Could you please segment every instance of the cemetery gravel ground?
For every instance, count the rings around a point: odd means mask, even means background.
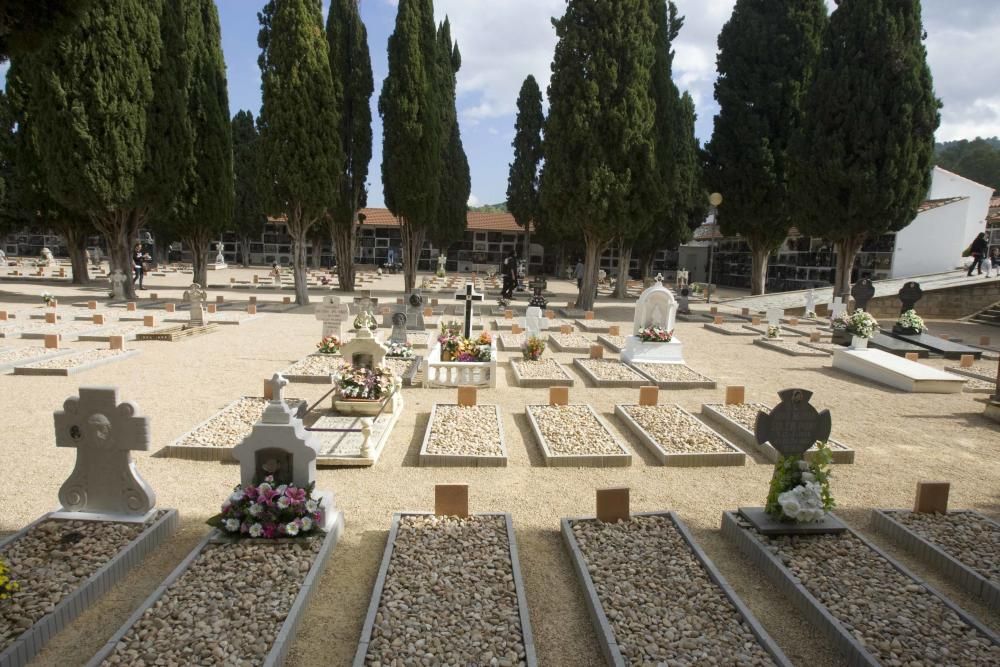
[[[633,511],[676,510],[710,557],[794,663],[833,667],[844,660],[718,532],[722,510],[763,503],[772,466],[750,451],[745,468],[662,468],[612,414],[616,403],[636,403],[638,390],[587,388],[570,360],[579,354],[548,351],[545,356],[560,361],[579,382],[570,391],[570,402],[591,404],[634,455],[631,468],[546,468],[523,411],[525,404],[547,403],[548,389],[513,389],[508,374],[500,372],[496,389],[479,390],[480,403],[501,405],[509,457],[508,468],[471,469],[419,468],[416,461],[432,403],[455,401],[455,390],[404,389],[405,408],[378,463],[370,469],[320,469],[317,488],[333,490],[346,518],[346,531],[330,559],[304,617],[287,664],[305,667],[348,665],[355,651],[394,511],[432,509],[434,483],[469,482],[471,510],[512,512],[539,661],[542,665],[593,666],[604,664],[579,586],[559,533],[559,518],[594,514],[594,488],[626,485],[631,488]],[[32,664],[61,667],[87,662],[209,529],[204,524],[239,479],[236,465],[162,458],[150,456],[239,396],[261,396],[264,379],[314,350],[321,330],[312,310],[321,297],[314,292],[312,306],[282,314],[266,314],[242,325],[178,342],[136,342],[127,345],[144,353],[73,378],[0,375],[0,404],[4,437],[0,439],[1,460],[16,463],[17,487],[0,501],[0,536],[18,530],[56,505],[59,486],[73,468],[74,451],[53,446],[52,413],[81,386],[117,386],[122,399],[136,402],[151,419],[151,452],[136,455],[138,468],[156,491],[159,506],[180,509],[181,529],[97,603],[52,640]],[[833,487],[841,517],[998,632],[1000,619],[931,570],[873,532],[867,524],[870,508],[910,508],[917,480],[939,479],[952,481],[951,505],[1000,517],[1000,426],[982,418],[981,394],[919,395],[873,386],[829,368],[829,358],[788,357],[704,330],[700,322],[677,324],[687,364],[719,382],[718,390],[661,391],[661,402],[677,402],[696,415],[704,402],[721,402],[726,384],[747,385],[747,400],[776,404],[778,389],[799,385],[813,391],[815,405],[832,410],[836,436],[857,450],[855,465],[834,467]],[[0,309],[36,308],[41,290],[53,291],[63,304],[94,297],[94,289],[3,282]],[[631,304],[601,299],[596,317],[630,326]],[[178,299],[186,276],[172,274],[151,281],[150,290]],[[982,334],[999,337],[995,329],[955,322],[940,327],[974,341]],[[402,294],[402,276],[385,276],[373,285],[377,297]],[[289,394],[315,401],[329,387],[300,384],[288,388]],[[562,306],[576,286],[552,278],[553,307]],[[246,302],[247,292],[209,288],[208,293]],[[73,350],[106,346],[98,343],[67,343]],[[280,300],[279,294],[254,291],[259,300]],[[230,268],[220,280],[253,272]],[[453,290],[431,295],[451,304]],[[10,338],[3,345],[22,346],[32,342]],[[521,354],[500,351],[500,362]],[[930,360],[936,368],[955,363]]]

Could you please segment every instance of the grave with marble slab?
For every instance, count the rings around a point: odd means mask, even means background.
[[[426,387],[456,387],[460,386],[495,387],[497,375],[497,339],[493,337],[490,346],[490,361],[473,362],[441,361],[441,343],[436,341],[424,362],[424,382]],[[475,330],[474,324],[475,318],[474,304],[484,300],[484,295],[475,291],[474,285],[470,282],[466,284],[464,291],[455,294],[454,298],[462,303],[464,308],[464,315],[462,323],[462,334],[464,338],[469,339],[480,336],[480,332]]]
[[[653,326],[674,332],[678,305],[673,295],[662,283],[662,276],[658,275],[654,285],[644,290],[637,301],[633,320],[632,335],[626,338],[625,346],[621,353],[621,360],[627,363],[635,362],[650,363],[683,363],[683,345],[675,335],[669,342],[645,342],[640,339],[639,333],[642,329]]]
[[[350,316],[349,307],[345,304],[341,303],[340,297],[332,295],[325,295],[322,302],[316,309],[315,317],[322,322],[322,337],[334,336],[343,341],[344,333],[344,326]]]
[[[968,346],[923,332],[911,333],[895,325],[890,329],[883,329],[882,333],[894,338],[927,350],[932,354],[939,355],[947,359],[958,359],[965,355],[973,355],[976,360],[982,357],[983,349]],[[916,303],[922,298],[923,292],[918,282],[909,281],[900,289],[898,295],[901,305],[900,315],[909,310],[915,310]]]

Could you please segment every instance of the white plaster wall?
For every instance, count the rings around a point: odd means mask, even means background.
[[[985,220],[988,214],[990,200],[992,196],[993,189],[957,175],[939,167],[935,167],[932,174],[932,184],[927,199],[938,199],[954,197],[969,197],[969,205],[966,210],[961,233],[964,239],[963,249],[968,246],[978,233],[985,231]]]
[[[966,239],[965,231],[966,221],[969,214],[970,200],[966,199],[930,210],[920,214],[906,227],[896,234],[891,273],[891,278],[902,278],[931,273],[950,271],[961,265],[961,254],[972,239]]]

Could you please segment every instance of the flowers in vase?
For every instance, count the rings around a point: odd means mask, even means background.
[[[236,486],[233,492],[222,505],[220,514],[209,521],[231,536],[273,539],[306,535],[314,531],[322,519],[321,502],[312,497],[313,485],[304,488],[289,484],[277,484],[272,474],[258,485]]]
[[[393,358],[412,359],[414,354],[411,342],[400,343],[390,342],[386,344],[388,349],[386,357]]]
[[[640,341],[645,342],[655,342],[668,343],[672,340],[674,332],[658,326],[649,326],[640,330],[638,334]]]
[[[835,329],[845,330],[854,336],[867,339],[873,338],[878,331],[878,324],[877,320],[865,311],[859,309],[850,314],[843,314],[834,319],[832,324]]]
[[[817,443],[816,449],[811,461],[806,461],[803,456],[780,456],[776,464],[771,482],[765,510],[768,514],[779,520],[805,523],[819,521],[835,506],[829,483],[829,466],[833,458],[827,443]]]
[[[341,341],[335,336],[331,335],[323,338],[317,345],[318,352],[322,354],[338,354],[341,346]]]
[[[914,329],[918,331],[924,331],[926,328],[924,321],[913,309],[909,309],[900,315],[896,323],[898,327],[908,329]]]
[[[43,302],[46,306],[50,306],[56,299],[54,295],[48,292],[43,292],[40,296]]]
[[[544,341],[536,336],[528,338],[522,348],[522,355],[524,360],[533,361],[538,361],[546,349],[546,345]]]
[[[333,379],[340,396],[347,399],[377,400],[389,395],[392,391],[399,388],[399,380],[387,366],[378,366],[372,369],[361,367],[355,367],[349,363],[343,363],[334,375]]]
[[[780,338],[781,330],[780,326],[774,325],[769,325],[767,328],[766,338],[771,339],[776,339]]]
[[[475,362],[487,362],[492,360],[492,335],[488,332],[483,332],[476,338],[466,338],[461,335],[461,327],[456,323],[452,322],[447,324],[441,323],[441,334],[437,337],[441,347],[441,355],[442,361]]]

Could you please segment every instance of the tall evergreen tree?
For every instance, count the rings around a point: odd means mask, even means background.
[[[30,70],[26,70],[32,92],[28,111],[35,129],[34,140],[48,191],[63,207],[88,216],[108,242],[112,268],[121,269],[129,279],[125,285],[126,296],[135,297],[129,253],[153,201],[161,200],[166,180],[149,177],[154,169],[149,158],[165,150],[161,108],[170,108],[164,100],[154,100],[154,78],[160,66],[161,44],[158,15],[161,3],[147,0],[96,0],[69,34],[32,55]]]
[[[563,234],[581,236],[585,244],[584,274],[577,306],[587,311],[593,307],[600,253],[617,237],[634,237],[653,222],[655,212],[650,205],[659,197],[652,135],[654,126],[654,104],[650,94],[650,78],[654,60],[653,37],[655,29],[647,0],[569,0],[564,17],[553,21],[558,37],[548,94],[550,109],[546,123],[544,142],[545,164],[542,171],[540,192],[547,225],[553,225]]]
[[[338,278],[341,290],[350,292],[354,291],[355,275],[354,258],[357,242],[358,212],[367,205],[367,189],[366,184],[372,152],[372,137],[370,101],[374,87],[366,28],[361,19],[357,0],[332,0],[326,27],[332,76],[344,93],[341,105],[339,133],[345,156],[339,178],[340,197],[337,205],[330,210],[330,229],[337,261]]]
[[[439,92],[440,100],[442,145],[441,172],[437,220],[429,230],[429,238],[435,246],[446,252],[451,242],[463,238],[467,225],[468,202],[471,191],[471,179],[468,161],[461,139],[456,106],[456,76],[461,66],[461,57],[457,43],[452,43],[449,20],[447,16],[437,31]]]
[[[823,30],[827,22],[824,0],[737,0],[731,17],[719,35],[715,96],[720,109],[716,116],[713,137],[707,148],[711,166],[709,173],[710,185],[725,197],[725,208],[720,220],[725,235],[741,235],[749,245],[752,259],[751,294],[763,294],[765,290],[768,258],[784,241],[793,222],[793,210],[788,195],[788,154],[791,138],[802,121],[802,102],[815,73]]]
[[[794,144],[793,193],[798,226],[806,233],[833,240],[837,255],[835,294],[848,295],[856,256],[864,240],[903,228],[912,221],[929,188],[934,145],[934,133],[940,122],[939,109],[927,61],[919,0],[840,0],[826,31],[814,84],[805,98],[803,127]]]
[[[427,232],[435,223],[438,210],[442,165],[442,143],[440,97],[437,91],[437,43],[432,0],[399,0],[394,31],[388,41],[388,74],[384,81],[379,100],[379,112],[383,122],[383,156],[381,168],[386,207],[400,220],[403,245],[404,282],[407,293],[415,286],[416,268]]]
[[[517,114],[515,122],[515,134],[512,144],[514,151],[514,160],[509,166],[507,190],[507,208],[519,226],[525,229],[525,260],[529,261],[531,224],[537,227],[540,220],[539,185],[539,170],[543,156],[542,147],[542,129],[544,122],[541,91],[533,75],[529,74],[522,84],[517,101]]]
[[[338,204],[339,192],[338,176],[344,155],[338,130],[340,119],[339,107],[341,95],[330,72],[329,48],[323,32],[321,6],[314,0],[270,0],[258,15],[261,25],[258,42],[262,50],[259,62],[262,73],[261,144],[266,183],[272,184],[267,193],[267,210],[274,215],[286,214],[288,231],[292,238],[296,304],[309,304],[306,276],[306,248],[310,229]]]
[[[13,55],[29,53],[62,36],[78,22],[92,0],[5,0],[0,7],[0,63]]]
[[[249,266],[250,248],[250,240],[261,235],[266,219],[260,189],[259,138],[252,113],[241,109],[232,119],[233,156],[234,174],[234,202],[231,229],[237,236],[243,266]]]

